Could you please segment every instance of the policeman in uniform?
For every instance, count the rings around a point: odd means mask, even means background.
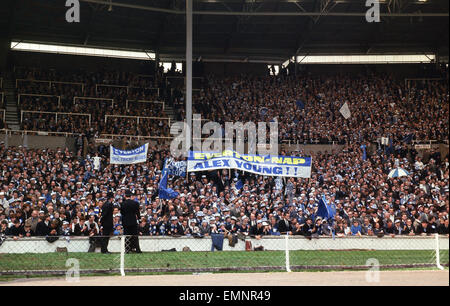
[[[101,243],[101,252],[105,254],[111,254],[108,250],[108,246],[110,237],[112,232],[113,232],[113,205],[110,200],[109,200],[105,202],[101,201],[101,217],[100,221],[102,229],[102,233],[103,237]]]
[[[125,200],[122,204],[121,207],[122,223],[124,231],[124,235],[131,235],[131,237],[126,237],[126,245],[125,249],[126,253],[130,253],[130,251],[134,251],[137,253],[142,253],[140,249],[138,237],[138,221],[140,218],[140,214],[139,203],[133,200],[131,200],[132,194],[130,190],[126,190],[125,195]]]

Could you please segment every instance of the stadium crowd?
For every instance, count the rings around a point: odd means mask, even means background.
[[[404,83],[388,75],[339,75],[323,77],[302,76],[230,77],[206,76],[200,91],[194,97],[194,109],[206,119],[218,122],[279,121],[279,141],[288,140],[300,143],[339,143],[345,145],[342,152],[314,153],[311,179],[279,179],[232,171],[192,172],[186,178],[169,177],[169,186],[180,194],[172,200],[159,199],[158,191],[164,160],[170,156],[166,145],[150,146],[147,163],[127,166],[110,165],[108,147],[97,148],[91,142],[88,149],[83,151],[82,133],[89,139],[105,134],[164,136],[169,134],[168,120],[141,119],[138,125],[135,119],[119,118],[105,119],[105,115],[134,115],[163,117],[162,104],[137,102],[137,100],[154,100],[160,97],[151,89],[155,82],[130,73],[109,72],[87,73],[62,73],[50,70],[35,70],[19,69],[15,72],[18,83],[18,94],[52,95],[52,97],[22,95],[19,107],[23,110],[33,110],[41,113],[24,113],[22,129],[79,133],[76,142],[76,154],[67,149],[47,150],[0,146],[0,234],[19,239],[26,236],[99,235],[103,231],[100,222],[101,207],[107,200],[115,205],[114,217],[115,235],[122,234],[120,207],[126,190],[132,190],[134,199],[141,204],[140,235],[181,235],[204,236],[219,232],[254,236],[288,234],[308,236],[363,236],[448,234],[449,187],[449,160],[437,150],[424,159],[406,143],[412,140],[448,140],[448,119],[449,111],[448,86],[446,82],[414,82],[409,89]],[[323,194],[336,211],[332,218],[323,219],[317,215],[318,203]],[[405,169],[411,174],[401,178],[388,178],[389,171],[397,167]],[[57,111],[91,114],[90,126],[86,115],[59,115],[57,121],[55,115],[44,113]],[[339,110],[344,101],[349,103],[352,117],[345,119]],[[385,147],[375,144],[382,135],[392,141]],[[304,152],[281,152],[282,155],[305,156]],[[88,101],[82,97],[110,99],[114,101]],[[376,147],[364,153],[361,144],[371,145]],[[175,104],[183,101],[179,91],[175,96]],[[178,119],[184,116],[181,108],[176,114]],[[95,86],[99,84],[116,86]]]
[[[75,154],[66,149],[54,150],[29,149],[22,147],[6,147],[2,144],[0,148],[1,167],[0,178],[0,234],[10,236],[14,239],[32,236],[90,236],[102,234],[102,227],[100,223],[101,207],[107,201],[114,203],[114,236],[122,233],[120,206],[126,190],[131,190],[134,199],[140,203],[141,210],[140,235],[179,235],[206,236],[217,233],[255,236],[289,234],[309,237],[328,236],[342,236],[429,235],[433,233],[448,234],[449,186],[449,165],[448,156],[443,156],[437,151],[424,161],[413,148],[396,147],[391,154],[381,150],[367,152],[366,161],[359,145],[347,145],[342,152],[314,153],[311,179],[288,179],[284,183],[275,178],[242,173],[232,170],[189,173],[186,178],[170,176],[168,186],[180,194],[172,200],[159,199],[158,188],[164,161],[170,154],[167,146],[150,146],[147,163],[135,165],[110,165],[107,150],[102,153],[96,152],[84,158],[81,153]],[[336,213],[334,217],[323,219],[317,216],[318,200],[325,194],[328,203],[334,205]],[[410,172],[409,176],[398,178],[388,178],[389,171],[398,165]],[[304,157],[304,152],[293,152]]]
[[[329,143],[333,142],[343,144],[359,142],[374,142],[381,137],[390,137],[395,145],[407,137],[418,140],[435,140],[442,141],[448,139],[448,125],[446,119],[449,113],[448,84],[440,81],[420,83],[420,82],[411,83],[411,90],[407,88],[403,79],[399,80],[389,75],[367,74],[365,75],[332,75],[324,77],[303,76],[299,77],[284,76],[207,78],[207,84],[198,96],[196,106],[203,117],[216,122],[240,122],[278,121],[280,141],[289,140],[295,143]],[[348,103],[352,116],[346,120],[339,111],[344,102]],[[429,125],[430,121],[434,123],[433,129]]]
[[[405,83],[404,79],[395,78],[390,74],[367,73],[363,75],[338,74],[318,77],[305,74],[296,77],[284,75],[251,77],[244,75],[229,77],[207,76],[199,85],[201,89],[194,92],[193,104],[195,112],[201,114],[204,119],[220,122],[279,121],[279,140],[305,144],[312,143],[330,143],[349,144],[359,142],[376,142],[382,137],[389,137],[395,146],[405,140],[430,141],[447,141],[449,136],[448,124],[449,108],[448,82],[442,81]],[[158,86],[168,85],[157,94],[154,81],[129,73],[104,71],[93,73],[82,72],[62,74],[51,70],[30,70],[16,71],[16,79],[26,79],[18,83],[18,92],[49,95],[54,97],[32,96],[21,96],[20,109],[44,112],[71,112],[91,115],[90,127],[100,134],[143,136],[169,136],[169,121],[165,119],[140,119],[139,125],[136,118],[110,117],[105,121],[105,115],[141,116],[167,118],[161,104],[133,102],[139,100],[169,100],[178,105],[183,104],[183,97],[176,84],[167,85],[163,74]],[[24,113],[22,128],[28,130],[83,133],[83,128],[89,125],[88,115],[60,115],[57,122],[55,114],[39,113]],[[351,118],[345,119],[339,112],[345,101],[350,106]],[[184,119],[184,107],[176,108],[176,120]],[[76,82],[71,84],[61,83],[35,82],[29,80],[56,80],[60,82]],[[74,97],[113,99],[114,103],[109,100],[92,100]],[[169,99],[167,94],[173,89]],[[129,87],[110,87],[110,85]],[[127,109],[126,100],[130,101]]]
[[[43,131],[77,133],[83,133],[87,126],[101,134],[161,136],[169,136],[169,123],[167,119],[161,119],[139,118],[139,125],[137,118],[115,117],[105,118],[105,115],[138,116],[147,117],[168,118],[164,113],[159,93],[151,78],[134,74],[104,71],[93,73],[82,72],[61,74],[53,70],[44,70],[38,69],[28,70],[23,68],[16,71],[16,76],[18,92],[21,96],[19,106],[21,110],[34,112],[24,112],[21,124],[22,129],[32,131]],[[78,113],[78,115],[60,114],[56,117],[54,112],[71,113]]]

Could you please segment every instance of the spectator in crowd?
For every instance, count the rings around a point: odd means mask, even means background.
[[[158,192],[164,160],[170,156],[168,145],[150,145],[147,162],[135,165],[110,165],[108,146],[98,149],[86,140],[110,132],[131,135],[149,135],[149,131],[164,135],[167,131],[165,123],[157,122],[139,127],[124,119],[104,121],[104,114],[122,114],[128,96],[124,91],[105,88],[95,92],[95,84],[149,85],[131,75],[117,73],[66,75],[53,72],[38,71],[31,74],[24,72],[23,77],[80,81],[87,83],[84,90],[75,86],[40,86],[30,82],[20,85],[19,92],[33,92],[63,95],[60,107],[51,100],[23,100],[22,109],[45,111],[65,110],[91,113],[91,126],[86,129],[85,119],[60,118],[56,120],[44,116],[39,120],[26,119],[23,124],[26,128],[77,133],[77,152],[71,152],[67,149],[33,149],[0,145],[0,211],[1,231],[8,234],[29,225],[34,236],[60,235],[87,236],[93,237],[102,234],[101,203],[110,198],[115,208],[113,212],[114,234],[122,233],[121,207],[126,190],[132,190],[131,198],[138,203],[141,214],[140,233],[158,236],[180,235],[207,236],[213,231],[260,237],[280,233],[317,237],[328,236],[334,232],[337,236],[429,235],[436,232],[448,234],[449,182],[449,156],[434,150],[421,155],[408,143],[412,135],[415,140],[448,140],[448,123],[440,118],[448,118],[448,88],[446,84],[417,84],[412,87],[409,100],[403,83],[389,76],[369,75],[362,76],[292,77],[256,77],[240,76],[231,78],[207,77],[195,106],[205,118],[217,121],[268,121],[278,118],[281,139],[302,143],[321,143],[336,142],[343,145],[338,151],[312,153],[312,171],[310,180],[293,178],[278,191],[276,179],[236,171],[191,173],[187,179],[169,176],[168,187],[178,191],[179,195],[172,200],[159,199]],[[318,202],[323,194],[336,209],[336,216],[321,221],[317,216]],[[113,98],[117,105],[77,102],[73,104],[73,97],[80,94],[84,97]],[[339,113],[340,104],[351,100],[352,118],[346,121]],[[410,173],[407,177],[389,178],[388,172],[396,167],[402,167]],[[135,102],[127,114],[139,114],[147,110],[146,103]],[[133,101],[150,98],[151,94],[135,90]],[[378,143],[379,136],[389,136],[392,143],[385,147]],[[309,156],[301,150],[290,152],[281,151],[280,155]],[[297,107],[297,100],[303,100],[304,108]],[[239,180],[243,183],[243,188],[236,188]],[[262,106],[268,109],[260,113]]]

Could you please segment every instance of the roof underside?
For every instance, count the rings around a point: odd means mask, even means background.
[[[357,54],[406,53],[437,53],[448,57],[449,0],[387,0],[381,4],[381,14],[418,14],[443,13],[448,16],[393,17],[382,15],[380,23],[367,23],[363,14],[368,10],[363,0],[194,0],[193,51],[195,59],[200,56],[204,59],[239,59],[283,61],[296,54],[332,54],[336,53]],[[12,40],[55,42],[69,44],[152,50],[159,53],[161,59],[184,59],[186,19],[182,12],[185,8],[185,0],[112,0],[112,9],[103,3],[111,0],[81,0],[81,23],[66,23],[65,18],[66,11],[65,0],[8,0],[0,8],[0,26],[5,36]],[[278,16],[273,12],[302,13],[316,13],[311,16]],[[260,14],[267,13],[267,15],[215,15],[210,12]],[[171,12],[157,12],[144,8],[162,8]],[[119,3],[140,6],[136,8],[115,6]],[[360,16],[348,16],[357,12]]]

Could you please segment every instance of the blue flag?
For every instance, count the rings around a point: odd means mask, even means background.
[[[364,144],[360,147],[362,150],[363,155],[362,157],[365,162],[367,160],[366,149],[366,145]]]
[[[242,180],[238,180],[235,185],[235,186],[239,191],[243,186],[243,184]]]
[[[268,112],[268,108],[267,107],[263,107],[261,108],[260,109],[260,114],[263,118]]]
[[[316,217],[318,216],[322,217],[322,219],[328,218],[328,212],[327,205],[325,197],[325,195],[323,195],[321,199],[319,201],[318,205],[318,209],[316,213]]]
[[[336,208],[335,204],[329,203],[331,204],[327,204],[325,201],[327,207],[328,215],[328,219],[333,219],[335,217],[336,213]]]
[[[164,199],[172,199],[178,196],[178,192],[177,192],[170,188],[167,188],[167,183],[169,172],[167,168],[166,167],[166,161],[162,172],[162,177],[159,186],[158,190],[159,192],[159,198]]]
[[[168,175],[167,171],[163,171],[163,176],[160,182],[159,189],[159,198],[164,199],[172,199],[178,196],[178,192],[177,192],[170,188],[167,188],[167,181]]]

